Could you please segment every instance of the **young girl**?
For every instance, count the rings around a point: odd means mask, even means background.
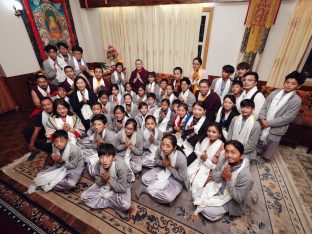
[[[122,105],[123,103],[123,98],[121,92],[120,94],[119,86],[117,84],[113,84],[112,86],[111,84],[111,93],[112,93],[109,98],[109,102],[113,104],[113,106]]]
[[[169,107],[170,107],[170,103],[168,99],[163,99],[161,102],[161,107],[160,107],[155,111],[154,115],[156,119],[158,127],[158,129],[164,133],[170,131],[173,121],[174,115],[171,111]]]
[[[113,112],[114,114],[114,118],[112,124],[112,129],[117,133],[122,129],[123,129],[126,122],[129,118],[127,117],[126,112],[123,106],[121,105],[116,105]]]
[[[155,116],[149,115],[148,115],[145,120],[145,128],[143,132],[144,143],[143,147],[144,151],[142,157],[141,156],[142,165],[149,168],[153,168],[155,165],[155,155],[160,143],[163,136],[162,132],[157,129],[157,125]]]
[[[133,99],[133,100],[137,100],[137,95],[136,94],[132,89],[132,88],[131,84],[127,82],[126,84],[125,82],[125,90],[124,94],[128,93],[131,94],[131,95]]]
[[[90,121],[89,121],[92,114],[91,107],[97,100],[97,97],[92,90],[91,90],[87,81],[84,77],[78,76],[75,79],[74,83],[75,87],[75,90],[70,97],[70,103],[73,108],[74,112],[78,115],[87,130],[90,126]]]
[[[119,62],[117,62],[115,66],[116,69],[113,73],[111,77],[111,84],[117,84],[122,95],[124,92],[124,86],[127,81],[124,73],[123,72],[123,64]]]
[[[137,121],[138,129],[140,129],[142,131],[144,130],[145,126],[145,120],[148,113],[148,107],[147,103],[143,102],[141,102],[138,107],[139,111],[139,112],[135,117],[136,123]]]
[[[80,148],[77,146],[69,143],[68,134],[65,130],[56,130],[53,134],[52,158],[55,164],[51,167],[38,173],[36,177],[33,181],[28,190],[29,194],[35,191],[37,187],[41,187],[45,192],[47,192],[53,189],[59,191],[70,190],[74,188],[80,179],[84,166],[83,160],[81,154]]]
[[[137,131],[137,124],[135,120],[133,119],[128,119],[126,122],[124,129],[118,132],[116,141],[115,146],[117,150],[117,158],[120,158],[124,160],[131,170],[132,172],[132,181],[136,180],[135,179],[135,175],[133,174],[136,174],[142,171],[142,164],[141,157],[143,153],[143,138],[140,132],[141,131]]]
[[[166,93],[165,98],[169,99],[170,103],[170,105],[172,105],[173,101],[177,99],[177,98],[174,93],[174,88],[173,84],[168,84],[166,87]]]
[[[242,81],[238,80],[237,81],[233,81],[231,88],[231,94],[233,94],[235,96],[236,100],[238,99],[243,91],[243,85]]]
[[[149,93],[147,96],[148,112],[149,115],[154,115],[155,112],[158,108],[156,97],[157,96],[153,93]]]
[[[179,100],[182,102],[187,104],[188,105],[188,109],[191,114],[192,111],[192,107],[196,100],[195,96],[194,95],[189,89],[189,88],[191,84],[190,80],[187,78],[182,78],[180,81],[180,86],[182,91],[180,92],[179,96]]]
[[[187,172],[188,170],[188,176],[190,180],[192,194],[195,194],[197,190],[205,186],[211,179],[211,170],[215,169],[217,163],[218,163],[221,152],[224,150],[224,146],[222,134],[222,128],[220,124],[215,122],[209,124],[207,132],[205,137],[198,141],[195,147],[195,151],[188,157],[192,157],[193,153],[196,158],[188,167]]]
[[[135,117],[138,113],[138,107],[137,105],[133,103],[132,98],[132,96],[128,93],[124,95],[124,103],[123,105],[126,111],[128,116],[131,118],[135,118]]]
[[[146,93],[148,94],[152,93],[156,94],[159,93],[160,88],[158,84],[156,82],[156,73],[154,72],[149,72],[148,81],[147,85],[146,86]]]
[[[206,116],[204,107],[204,103],[200,101],[198,101],[193,104],[193,114],[188,120],[182,133],[183,145],[184,151],[187,156],[191,154],[193,151],[196,144],[201,137],[202,135],[206,133],[208,124],[209,124],[209,120]],[[190,157],[187,161],[189,166],[192,163],[195,158]]]
[[[157,167],[145,173],[142,177],[142,183],[145,185],[141,185],[136,194],[136,195],[139,200],[140,195],[144,193],[148,194],[155,200],[160,203],[172,205],[177,196],[182,192],[183,186],[188,190],[189,188],[189,181],[187,175],[187,164],[185,156],[181,151],[177,150],[177,139],[172,135],[167,135],[162,138],[161,145],[157,151],[155,156],[155,160]]]
[[[224,214],[229,213],[230,216],[242,216],[244,204],[249,192],[252,188],[253,184],[248,165],[248,163],[244,157],[244,146],[238,141],[235,140],[225,143],[225,155],[221,156],[217,165],[212,174],[212,181],[210,182],[203,188],[198,189],[194,196],[194,204],[197,208],[192,216],[192,221],[200,221],[198,214],[201,213],[206,218],[211,221],[216,221],[222,218]]]
[[[47,126],[46,131],[46,136],[48,139],[52,139],[52,137],[53,133],[57,130],[64,130],[68,132],[69,139],[71,144],[76,144],[77,138],[79,138],[84,134],[85,130],[84,126],[83,126],[79,117],[71,112],[70,111],[70,107],[68,103],[63,99],[56,99],[53,103],[53,116],[49,117],[49,118],[46,125]]]
[[[229,127],[231,122],[234,117],[239,115],[239,113],[236,107],[236,101],[235,96],[231,95],[226,95],[223,100],[223,105],[218,111],[216,118],[216,122],[220,123],[222,127],[222,132],[225,139],[227,138]]]
[[[114,132],[107,129],[107,118],[102,114],[97,114],[93,116],[91,120],[94,131],[92,135],[84,137],[80,142],[82,150],[82,154],[85,162],[87,164],[87,168],[90,174],[90,175],[94,176],[94,167],[98,160],[97,161],[98,157],[96,150],[101,143],[104,143],[115,144],[115,142],[117,134]]]
[[[192,115],[188,113],[188,106],[184,103],[180,103],[178,106],[178,108],[177,113],[173,121],[173,132],[175,135],[177,139],[178,143],[178,145],[182,145],[183,141],[181,137],[184,130],[185,126],[189,119]]]
[[[145,87],[143,86],[139,86],[138,89],[137,93],[136,100],[137,105],[139,105],[140,102],[145,102],[147,101],[147,97],[145,93]]]
[[[81,194],[81,200],[88,206],[94,209],[112,208],[123,218],[127,217],[126,211],[130,209],[131,203],[131,171],[123,160],[116,159],[116,151],[115,147],[111,144],[101,144],[97,151],[98,157],[98,161],[95,167],[95,183],[85,191]]]
[[[161,79],[158,93],[155,93],[158,101],[159,103],[162,99],[166,98],[166,88],[168,84],[168,80],[164,78],[162,79]]]
[[[112,103],[110,102],[109,101],[109,96],[107,92],[105,91],[100,91],[98,94],[98,98],[102,106],[102,113],[110,117],[111,120],[113,116],[113,109],[114,107]]]

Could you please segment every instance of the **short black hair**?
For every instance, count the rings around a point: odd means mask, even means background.
[[[180,102],[182,103],[178,104],[178,107],[183,107],[188,113],[188,107],[186,103]]]
[[[253,100],[249,99],[245,99],[240,102],[240,106],[241,108],[246,107],[252,107],[253,110],[255,108],[255,104]]]
[[[199,83],[199,84],[204,83],[206,83],[210,88],[211,84],[210,80],[206,79],[201,79]]]
[[[147,94],[147,99],[150,98],[152,98],[156,100],[156,94],[154,93],[151,93]]]
[[[126,113],[125,108],[121,105],[116,105],[114,108],[113,113],[115,114],[116,111],[119,110],[124,114]]]
[[[177,105],[175,104],[180,105],[182,103],[179,99],[176,99],[172,101],[172,105]]]
[[[153,70],[151,73],[150,71],[148,75],[154,77],[156,80],[156,74]]]
[[[259,79],[259,76],[257,72],[248,72],[244,74],[244,77],[247,77],[248,75],[256,77],[255,78],[257,83]]]
[[[97,102],[93,103],[91,107],[99,105],[97,106],[100,106],[102,109],[102,104],[100,102],[96,101]]]
[[[68,139],[68,135],[67,131],[63,130],[57,130],[53,133],[52,138],[53,140],[57,138],[61,138],[62,137],[66,139]]]
[[[49,44],[44,47],[44,51],[47,53],[49,53],[50,50],[52,50],[56,52],[58,51],[57,47],[55,45]]]
[[[244,145],[240,142],[236,140],[230,140],[226,142],[224,146],[224,148],[228,145],[233,145],[240,153],[242,156],[244,153]]]
[[[161,100],[161,103],[165,103],[163,102],[167,103],[168,106],[170,106],[170,100],[166,98],[165,98]]]
[[[45,78],[43,79],[47,80],[47,77],[41,74],[39,74],[35,76],[36,81],[41,78]]]
[[[235,70],[233,66],[229,65],[224,65],[226,66],[223,66],[222,70],[227,73],[232,74],[233,74]]]
[[[135,131],[137,131],[137,123],[135,119],[131,118],[130,118],[126,121],[125,126],[125,127],[131,124],[133,125]]]
[[[131,101],[133,99],[132,95],[129,93],[125,93],[123,97],[124,98],[127,96],[131,97]]]
[[[201,66],[202,64],[202,59],[199,57],[197,57],[193,59],[193,63],[196,59],[200,64]]]
[[[104,73],[103,69],[100,65],[96,65],[98,66],[95,66],[93,70],[95,71],[95,69],[99,69],[103,72],[101,73]]]
[[[160,83],[165,82],[167,83],[165,84],[168,84],[168,80],[166,78],[162,78],[160,82]]]
[[[298,85],[302,85],[305,81],[308,76],[309,78],[309,73],[305,72],[303,73],[299,73],[298,71],[294,71],[292,72],[285,77],[285,82],[288,79],[295,79],[298,83]]]
[[[245,69],[249,70],[251,67],[252,66],[248,63],[246,62],[242,62],[238,64],[236,68],[237,69]]]
[[[147,120],[151,119],[157,124],[156,118],[152,115],[148,115],[147,117],[146,115],[145,122],[145,124]]]
[[[101,96],[106,95],[108,97],[109,97],[108,93],[106,92],[108,91],[102,90],[98,93],[98,98],[103,97]]]
[[[51,103],[53,103],[52,99],[49,97],[43,97],[40,101],[40,103],[44,101],[45,100],[50,100]]]
[[[73,52],[76,51],[83,53],[83,50],[80,46],[76,45],[72,47],[72,50]]]
[[[114,88],[118,90],[120,90],[118,84],[112,84],[111,87],[111,93],[113,89]]]
[[[180,84],[184,81],[185,82],[189,85],[191,85],[191,83],[189,79],[185,77],[180,80]]]
[[[241,80],[235,80],[232,82],[232,86],[237,85],[241,86],[242,88],[243,86],[243,84]]]
[[[98,156],[99,157],[104,156],[108,156],[112,155],[115,156],[117,152],[115,147],[111,144],[106,143],[102,143],[100,144],[99,145],[97,150]]]
[[[145,107],[144,106],[148,108],[148,104],[145,102],[140,102],[140,105],[139,103],[138,108],[139,110],[143,108],[141,107]]]
[[[119,62],[117,62],[115,66],[117,69],[118,66],[122,66],[123,69],[123,63]]]
[[[107,122],[107,119],[105,115],[103,114],[97,114],[93,116],[91,120],[92,124],[93,123],[98,120],[99,121],[100,121],[104,124],[108,123]]]
[[[171,90],[174,90],[174,86],[173,83],[169,83],[168,82],[167,87],[169,86],[173,89]]]
[[[67,69],[72,69],[74,72],[74,68],[72,66],[68,65],[64,67],[64,71]]]
[[[182,75],[183,71],[181,67],[176,67],[173,69],[173,73],[175,70],[179,70]]]
[[[68,49],[68,45],[66,43],[62,42],[58,42],[57,45],[57,46],[60,50],[60,47],[64,47],[64,48]]]

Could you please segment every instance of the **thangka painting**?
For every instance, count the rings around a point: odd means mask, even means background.
[[[49,44],[55,44],[55,45],[59,42],[65,42],[69,46],[69,50],[74,45],[78,44],[78,42],[76,34],[68,0],[19,0],[23,5],[25,10],[22,14],[23,19],[30,38],[35,51],[35,53],[40,65],[42,65],[43,61],[47,58],[44,51],[44,47]]]

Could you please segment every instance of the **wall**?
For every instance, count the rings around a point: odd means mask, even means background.
[[[0,52],[0,63],[7,77],[30,73],[39,69],[39,65],[36,58],[35,54],[28,35],[24,24],[22,18],[14,15],[13,4],[13,0],[8,0],[4,1],[0,1],[0,29],[1,35]]]
[[[73,16],[73,20],[74,22],[77,35],[80,46],[84,49],[84,59],[88,62],[99,62],[104,61],[105,54],[102,35],[100,22],[99,9],[84,9],[80,8],[79,0],[70,0],[71,11]]]
[[[248,6],[248,2],[236,3],[214,3],[214,12],[209,46],[207,59],[206,68],[211,75],[221,75],[222,66],[228,64],[235,65],[237,61],[244,31],[245,27],[244,25],[244,21]]]
[[[236,66],[238,60],[239,52],[245,28],[244,22],[248,6],[248,2],[236,3],[214,3],[214,12],[208,56],[206,67],[211,75],[220,75],[222,66],[226,64],[230,64]],[[261,57],[260,62],[256,68],[254,68],[259,74],[260,80],[267,81],[273,63],[284,35],[287,31],[287,26],[291,16],[296,0],[283,0],[280,9],[275,25],[272,26],[266,45],[264,52]]]

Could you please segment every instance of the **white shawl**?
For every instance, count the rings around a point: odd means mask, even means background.
[[[135,176],[132,170],[131,169],[131,167],[130,163],[131,157],[130,152],[131,154],[131,149],[127,148],[124,158],[125,161],[128,166],[129,167],[132,173],[132,181],[135,181]],[[138,133],[134,132],[131,137],[131,139],[130,139],[133,146],[135,147],[137,138],[137,134]],[[122,136],[124,143],[127,137],[125,131],[122,131]]]
[[[80,68],[79,64],[77,60],[73,55],[73,60],[76,72],[77,71],[81,70],[80,69]],[[86,66],[86,65],[83,59],[81,57],[80,64],[81,62],[81,66]]]
[[[71,78],[67,77],[66,80],[71,87],[74,83],[74,82]]]
[[[148,142],[149,142],[149,139],[150,137],[153,133],[146,128],[145,128],[143,133],[144,133],[143,135],[145,140]],[[149,150],[153,153],[151,154],[155,154],[158,148],[158,146],[152,143],[149,148]],[[154,133],[155,131],[154,136],[155,141],[157,141],[158,136],[159,132],[158,134],[158,130],[159,129],[155,128]]]
[[[62,180],[63,180],[67,173],[66,174],[67,169],[63,166],[60,167],[50,171],[39,173],[33,181],[29,188],[27,192],[29,194],[35,191],[37,187],[41,186],[44,191],[47,192],[53,189],[53,187],[57,184]],[[58,148],[54,147],[53,148],[53,154],[61,155],[63,160],[68,161],[69,160],[70,144],[67,144],[62,155],[60,154],[60,150]]]
[[[284,92],[284,90],[280,90],[273,99],[270,105],[269,109],[267,113],[267,121],[273,120],[276,114],[288,101],[295,93],[295,91],[290,92],[283,96]],[[266,143],[267,138],[269,134],[271,127],[267,127],[262,130],[260,137],[260,141],[261,141],[264,143]]]
[[[44,90],[38,86],[37,85],[38,90],[42,95],[43,97],[47,97],[47,94],[50,94],[51,90],[50,92],[50,87],[48,84],[47,90]]]
[[[253,115],[252,115],[247,119],[246,119],[243,128],[242,126],[243,118],[241,114],[236,120],[234,124],[232,140],[237,140],[243,144],[243,145],[247,144],[249,137],[254,125],[255,119]]]
[[[183,98],[184,102],[186,102],[190,91],[188,88],[188,90],[184,92],[182,91],[179,96]]]
[[[123,72],[119,73],[121,74],[121,79],[118,83],[119,89],[121,93],[124,93],[125,92],[124,87],[121,81],[124,81],[125,80],[125,76]],[[116,78],[116,80],[119,80],[119,76],[116,70],[115,70],[113,74]]]
[[[166,187],[169,182],[169,178],[171,175],[171,173],[168,168],[165,168],[165,169],[161,171],[156,175],[157,179],[154,183],[147,187],[147,191],[150,195],[155,196],[157,192],[158,192]],[[168,158],[172,167],[174,168],[176,164],[177,155],[177,151],[171,153]],[[166,156],[162,153],[161,152],[161,157],[163,158]]]
[[[160,116],[161,108],[159,108],[155,111],[154,115],[156,119],[158,126],[159,130],[163,132],[166,132],[167,131],[167,127],[168,123],[170,121],[171,113],[170,107],[168,110],[166,116],[162,121],[160,124],[158,124]]]
[[[217,139],[214,143],[210,145],[210,141],[208,137],[206,137],[202,142],[198,142],[195,147],[195,154],[197,155],[197,159],[190,165],[188,166],[187,171],[192,186],[191,189],[193,193],[198,189],[204,186],[204,184],[206,181],[208,177],[210,170],[215,169],[216,165],[212,163],[212,159],[216,154],[218,150],[221,146],[223,142],[221,140]],[[206,161],[202,161],[200,158],[202,154],[206,154],[208,158],[207,159]]]
[[[236,101],[236,106],[239,112],[241,112],[240,107],[241,100],[242,101],[246,99],[250,99],[258,89],[256,85],[255,87],[253,87],[247,94],[245,89],[240,96]]]
[[[223,79],[221,78],[219,78],[216,82],[214,90],[214,92],[218,94],[221,100],[221,103],[223,103],[223,99],[228,93],[230,89],[231,84],[231,80],[230,78],[227,80],[222,94],[221,95],[221,90]]]
[[[49,57],[48,60],[49,63],[52,68],[56,73],[56,80],[60,83],[64,82],[66,78],[66,76],[63,70],[64,67],[68,65],[67,64],[64,60],[57,56],[56,63]]]
[[[42,112],[42,124],[45,130],[46,130],[47,126],[46,125],[48,121],[48,120],[51,115],[44,110]]]
[[[198,206],[194,213],[198,214],[208,206],[214,206],[214,207],[223,205],[232,199],[232,198],[227,188],[225,188],[223,194],[218,196],[213,195],[217,194],[222,186],[222,182],[218,183],[214,182],[216,181],[210,181],[205,187],[200,198],[198,198],[194,201],[194,205]],[[232,177],[231,181],[234,185],[235,184],[238,176],[241,171],[246,167],[248,163],[245,161],[248,159],[244,159],[241,166],[236,171],[232,172]],[[222,168],[221,171],[222,171],[226,164],[228,163],[225,163]]]
[[[92,110],[91,109],[90,105],[86,104],[84,104],[81,109],[81,112],[84,119],[86,120],[90,119],[90,118],[93,114]],[[88,89],[85,89],[83,95],[81,91],[77,90],[77,96],[80,103],[83,99],[82,97],[84,96],[86,100],[89,100],[89,94]]]
[[[69,124],[72,129],[74,125],[73,118],[72,116],[67,115],[66,118],[65,122],[63,121],[61,117],[55,118],[54,119],[56,128],[59,130],[63,129],[63,127],[65,123]],[[68,132],[68,136],[69,136],[70,143],[75,144],[76,144],[77,139],[76,138],[74,134],[70,132]]]
[[[155,88],[156,82],[154,81],[153,83],[149,83],[147,86],[147,88],[151,89],[150,90],[150,93],[154,93],[155,92]]]
[[[93,85],[92,85],[94,93],[95,91],[96,93],[96,89],[102,86],[106,87],[105,86],[105,83],[103,79],[101,78],[100,82],[100,86],[98,86],[98,82],[96,77],[94,76],[93,75],[92,81]]]
[[[202,116],[199,120],[194,126],[194,131],[197,135],[198,133],[201,128],[203,124],[206,119],[206,118],[205,114],[204,116]],[[193,121],[193,116],[194,118],[193,114],[188,121],[185,128],[187,129],[187,127],[191,125]]]

